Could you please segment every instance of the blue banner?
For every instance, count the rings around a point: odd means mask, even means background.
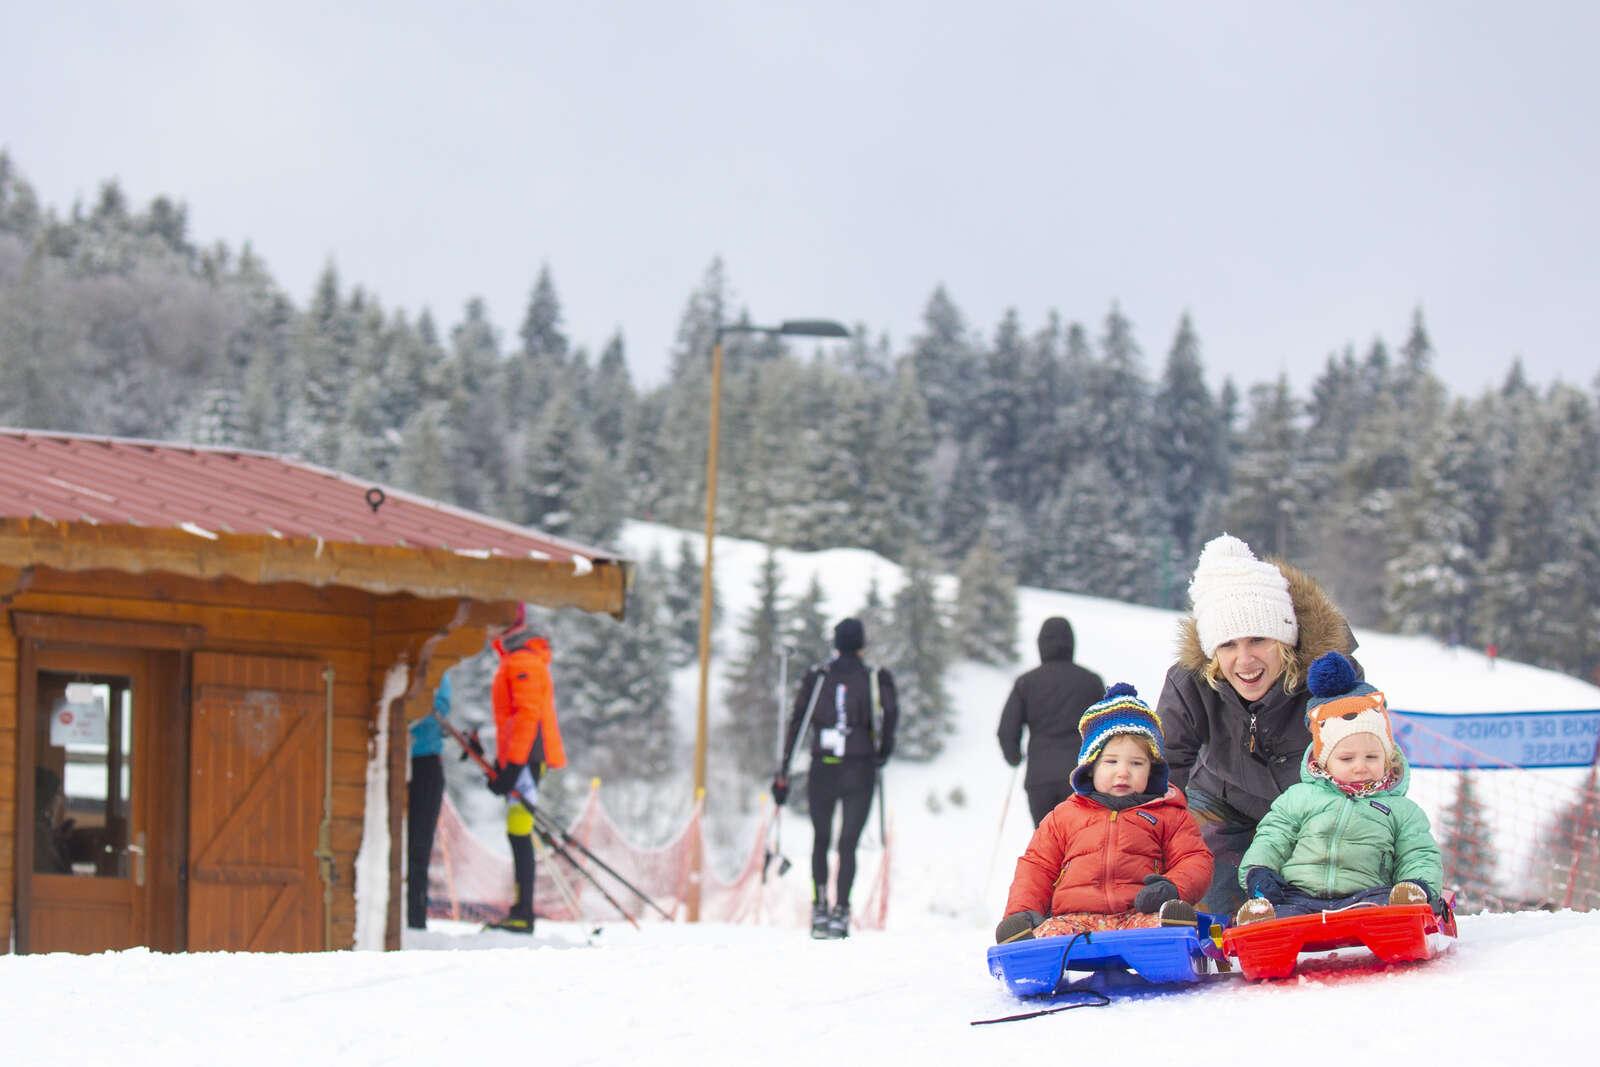
[[[1466,769],[1585,767],[1595,763],[1597,742],[1600,738],[1600,710],[1549,711],[1461,714],[1390,710],[1395,737],[1413,768]]]

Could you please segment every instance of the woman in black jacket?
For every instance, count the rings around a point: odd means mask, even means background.
[[[1329,650],[1350,655],[1356,644],[1345,617],[1313,578],[1282,562],[1257,560],[1245,542],[1224,533],[1206,544],[1189,587],[1194,613],[1180,622],[1178,660],[1169,670],[1156,708],[1163,726],[1172,781],[1181,786],[1215,860],[1212,884],[1200,906],[1202,910],[1232,916],[1244,899],[1238,884],[1238,862],[1253,838],[1256,825],[1279,794],[1299,780],[1301,758],[1311,739],[1304,717],[1310,694],[1304,684],[1310,663]]]

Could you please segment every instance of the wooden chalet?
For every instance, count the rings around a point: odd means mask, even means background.
[[[425,714],[442,673],[483,648],[488,628],[511,621],[517,601],[623,615],[629,565],[613,555],[278,455],[112,438],[0,429],[0,914],[10,921],[12,952],[95,951],[112,949],[305,951],[351,947],[356,933],[356,859],[368,819],[369,762],[386,735],[387,841],[374,832],[372,844],[387,850],[386,947],[399,947],[407,721]],[[382,900],[382,887],[363,886],[363,901]]]

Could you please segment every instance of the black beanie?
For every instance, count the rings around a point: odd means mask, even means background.
[[[833,645],[839,652],[856,652],[863,648],[865,643],[864,626],[859,619],[851,617],[840,621],[834,628]]]

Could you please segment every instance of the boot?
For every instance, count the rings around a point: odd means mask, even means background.
[[[1276,918],[1275,908],[1272,902],[1262,897],[1247,899],[1237,912],[1235,918],[1235,925],[1242,925]]]
[[[514,909],[506,916],[499,920],[486,924],[486,929],[530,935],[534,932],[534,919],[530,916],[521,915]]]
[[[1418,885],[1412,882],[1399,882],[1392,888],[1389,898],[1389,905],[1405,905],[1428,904],[1428,899],[1426,892]]]
[[[815,939],[825,939],[829,937],[829,916],[827,903],[824,899],[814,902],[812,911],[811,936]]]
[[[835,939],[841,939],[849,937],[850,910],[848,904],[837,904],[828,917],[828,937]]]
[[[1174,899],[1164,902],[1161,906],[1158,913],[1162,926],[1183,926],[1196,927],[1198,922],[1197,911],[1193,905],[1183,901]]]

